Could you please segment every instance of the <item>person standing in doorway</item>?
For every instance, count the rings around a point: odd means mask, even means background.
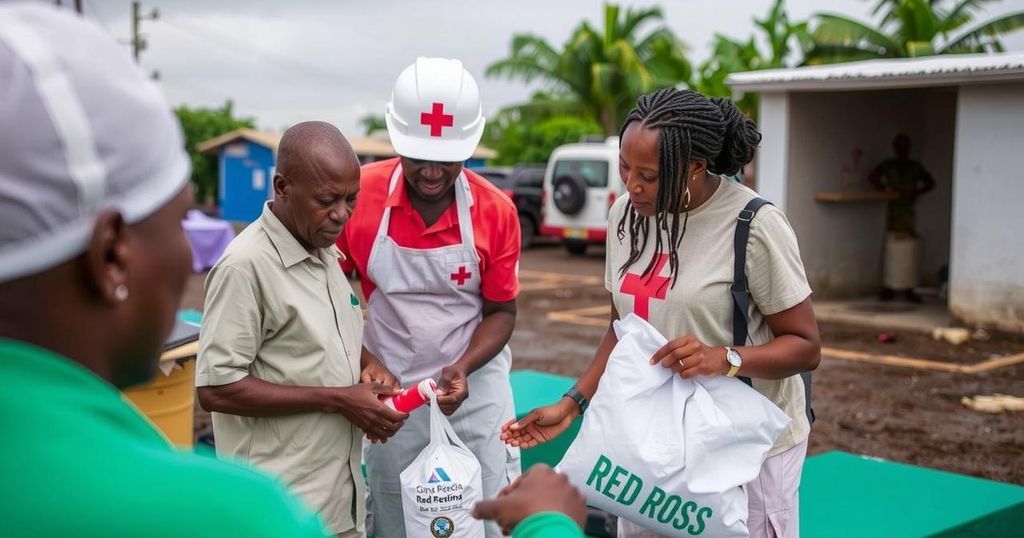
[[[935,185],[934,179],[921,163],[910,158],[911,140],[906,134],[900,133],[893,140],[892,145],[896,158],[886,160],[876,166],[869,174],[869,182],[879,191],[892,194],[896,197],[888,202],[887,211],[887,246],[895,242],[907,244],[915,251],[918,247],[915,206],[918,198],[934,189]],[[920,303],[921,299],[914,290],[918,278],[916,262],[911,262],[908,275],[901,275],[904,271],[886,272],[879,298],[885,302],[894,299],[897,292],[902,292],[908,302]],[[887,248],[887,258],[885,262],[887,266],[899,262],[888,257],[899,256],[900,249],[894,250]]]

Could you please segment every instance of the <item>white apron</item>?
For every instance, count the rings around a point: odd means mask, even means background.
[[[416,249],[399,246],[388,235],[391,207],[385,208],[368,260],[367,275],[379,288],[369,298],[363,344],[396,375],[404,388],[426,378],[439,379],[441,369],[461,357],[482,317],[483,301],[478,257],[469,210],[472,200],[468,180],[461,173],[455,184],[455,200],[461,237],[460,244],[431,249]],[[482,472],[484,498],[492,498],[520,472],[519,451],[503,444],[499,438],[501,424],[515,416],[509,377],[511,354],[506,345],[497,356],[468,377],[469,397],[450,419],[453,428],[479,460]],[[399,475],[430,442],[429,414],[425,409],[414,411],[401,430],[385,444],[367,445],[365,451],[368,485],[368,532],[379,538],[405,538]],[[389,181],[389,197],[402,179],[402,168],[398,165]],[[491,521],[487,526],[487,537],[501,537],[500,528]]]

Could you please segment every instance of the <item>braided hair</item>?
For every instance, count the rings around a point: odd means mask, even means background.
[[[708,171],[718,175],[734,175],[751,160],[762,137],[755,123],[747,117],[727,98],[708,98],[696,91],[665,88],[639,98],[635,107],[628,114],[620,132],[620,144],[627,127],[637,121],[644,129],[660,129],[659,149],[658,189],[654,217],[655,230],[668,231],[668,251],[672,288],[678,275],[678,249],[686,230],[690,200],[689,194],[690,164],[697,159],[706,161]],[[637,262],[646,248],[650,233],[651,217],[640,216],[630,202],[617,227],[617,236],[622,242],[628,226],[630,241],[630,256],[618,271],[623,277],[630,267]],[[642,274],[648,278],[652,277],[658,256],[653,256]],[[663,235],[659,231],[655,234],[655,253],[663,251]]]

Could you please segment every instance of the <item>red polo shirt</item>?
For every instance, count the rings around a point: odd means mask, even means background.
[[[461,243],[456,205],[454,201],[437,222],[428,228],[409,200],[405,178],[399,180],[394,192],[389,197],[387,192],[391,176],[399,162],[398,158],[364,165],[361,169],[361,186],[355,211],[345,226],[336,244],[346,257],[341,266],[347,272],[358,270],[364,296],[368,300],[377,286],[367,275],[367,266],[370,253],[385,207],[392,207],[388,236],[403,248],[428,249]],[[516,208],[509,198],[485,179],[467,169],[465,172],[473,201],[470,212],[476,247],[480,260],[479,270],[482,281],[482,295],[487,301],[498,302],[511,301],[517,297],[519,289],[517,273],[520,254],[520,229]]]

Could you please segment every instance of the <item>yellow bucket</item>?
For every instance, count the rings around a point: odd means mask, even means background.
[[[159,373],[152,382],[123,390],[124,395],[146,416],[154,423],[174,445],[186,448],[193,447],[194,389],[195,361],[190,359],[179,368],[174,369],[169,376]]]

